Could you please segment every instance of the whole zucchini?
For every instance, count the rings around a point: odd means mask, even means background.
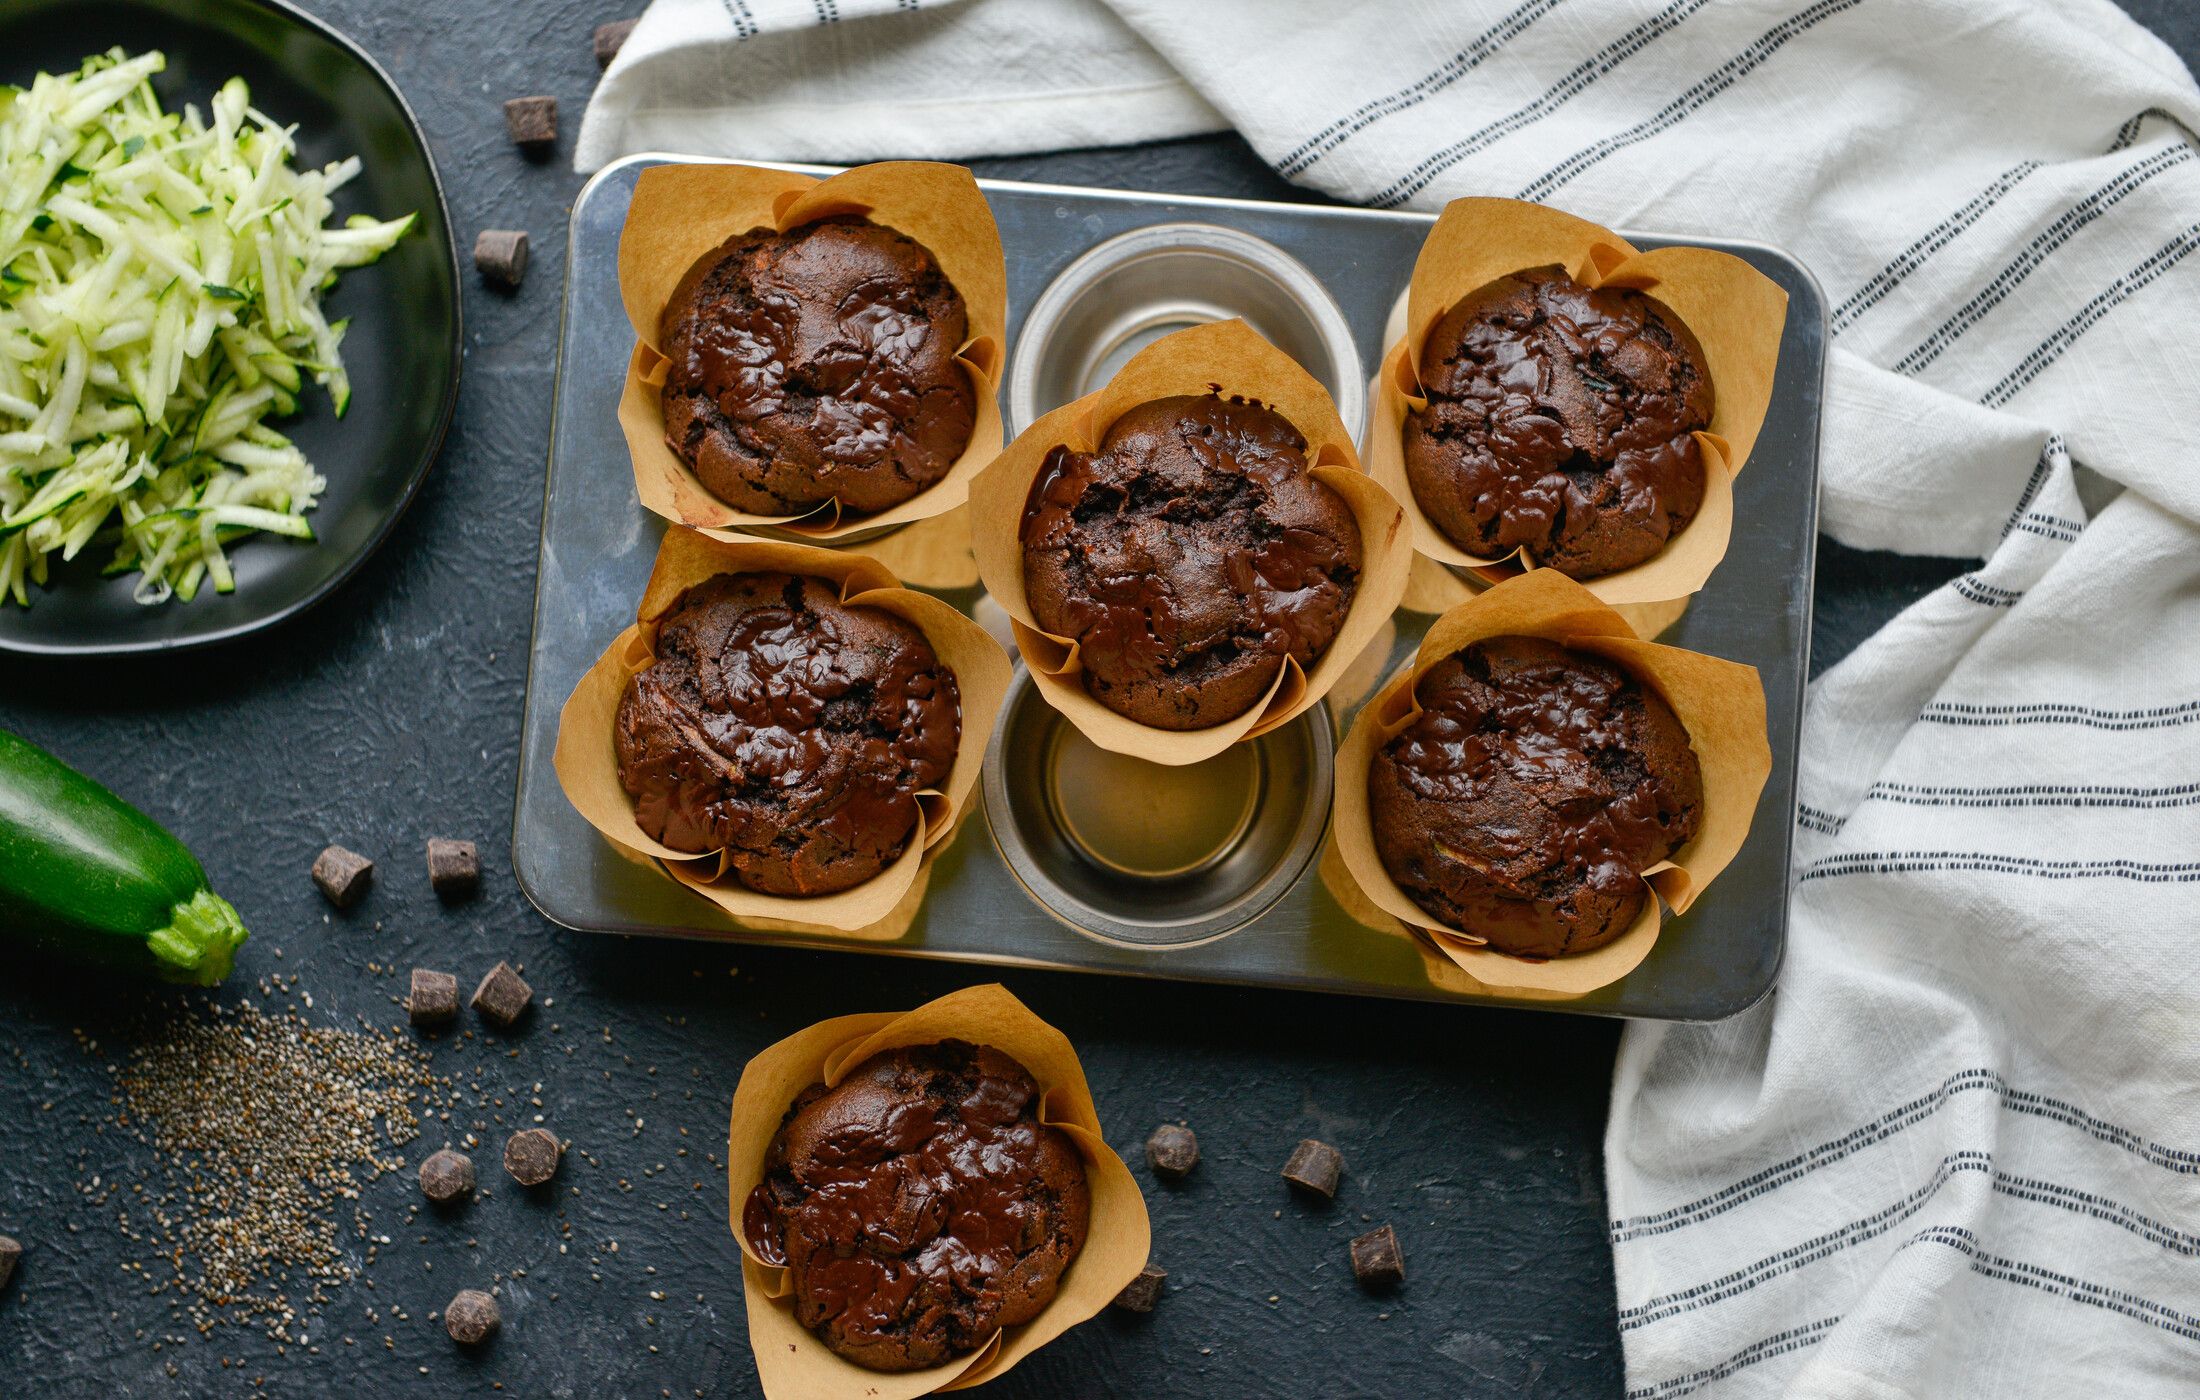
[[[211,891],[200,861],[155,822],[94,781],[17,736],[0,730],[0,937],[66,958],[198,985],[214,985],[225,977],[247,932],[232,906]]]

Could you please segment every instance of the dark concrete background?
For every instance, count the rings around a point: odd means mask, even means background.
[[[511,297],[467,283],[467,380],[442,462],[384,551],[334,597],[300,620],[223,650],[136,664],[5,663],[0,719],[133,799],[192,845],[255,930],[223,1002],[273,973],[296,974],[319,1019],[393,1023],[405,967],[425,963],[472,978],[500,957],[521,962],[546,1006],[510,1041],[437,1040],[435,1069],[518,1091],[540,1080],[548,1125],[575,1144],[549,1205],[498,1189],[456,1221],[396,1229],[416,1195],[409,1172],[373,1183],[363,1203],[396,1241],[315,1327],[317,1353],[234,1327],[153,1353],[153,1337],[187,1330],[117,1267],[132,1256],[107,1213],[79,1202],[79,1178],[147,1171],[145,1151],[92,1130],[113,1090],[105,1067],[147,1023],[192,1013],[202,996],[118,988],[0,962],[0,1228],[29,1247],[14,1285],[0,1297],[0,1393],[43,1396],[473,1394],[566,1397],[756,1395],[720,1178],[706,1161],[744,1057],[803,1024],[846,1011],[901,1008],[981,978],[971,970],[868,958],[606,939],[562,932],[532,912],[509,877],[509,836],[567,209],[581,182],[562,160],[522,160],[502,137],[502,97],[556,93],[569,141],[595,77],[588,33],[640,0],[317,1],[391,71],[429,128],[462,242],[483,226],[527,227],[536,243],[533,280]],[[1053,1344],[986,1393],[992,1396],[1616,1395],[1621,1387],[1599,1150],[1617,1025],[1554,1015],[1480,1012],[1036,974],[1003,979],[1079,1045],[1111,1139],[1145,1182],[1170,1293],[1150,1319],[1103,1316]],[[1300,199],[1232,136],[974,163],[982,175],[1238,196]],[[1961,565],[1849,551],[1822,543],[1814,663],[1820,670]],[[479,1356],[460,1355],[429,1317],[458,1288],[504,1281],[505,1332]],[[1315,1211],[1290,1198],[1274,1172],[1302,1134],[1336,1142],[1349,1165],[1338,1206]],[[473,837],[485,857],[483,897],[446,910],[427,891],[420,848],[430,834]],[[1371,1299],[1352,1284],[1343,1243],[1373,1220],[1396,1224],[1411,1279],[1399,1296]],[[305,875],[314,853],[334,839],[382,862],[366,903],[332,920]],[[1153,1123],[1182,1118],[1199,1130],[1206,1160],[1185,1186],[1154,1183],[1137,1148]],[[2135,0],[2130,8],[2192,59],[2200,49],[2200,11],[2184,0]],[[561,1210],[588,1248],[556,1253]]]

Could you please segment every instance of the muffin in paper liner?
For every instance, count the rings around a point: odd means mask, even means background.
[[[1403,513],[1391,494],[1362,471],[1351,438],[1326,390],[1308,372],[1239,319],[1174,331],[1138,352],[1101,389],[1045,414],[1015,439],[978,478],[971,491],[973,547],[986,589],[1010,617],[1016,644],[1042,697],[1102,749],[1172,766],[1195,763],[1288,723],[1318,703],[1383,627],[1404,592],[1413,555]],[[1118,418],[1135,406],[1163,398],[1214,393],[1257,401],[1284,417],[1305,439],[1310,475],[1342,497],[1359,529],[1363,560],[1354,598],[1335,637],[1309,670],[1287,657],[1267,695],[1238,717],[1207,728],[1175,731],[1143,724],[1102,705],[1084,687],[1076,642],[1041,630],[1026,599],[1020,526],[1030,491],[1054,447],[1094,452]]]
[[[907,930],[934,854],[943,849],[972,798],[985,749],[1013,672],[1002,649],[979,625],[940,600],[902,587],[889,571],[866,555],[754,538],[727,542],[677,527],[666,532],[634,624],[619,635],[581,678],[562,709],[553,763],[566,797],[597,831],[629,857],[645,860],[749,927],[832,931],[872,940],[891,940]],[[619,774],[614,738],[617,710],[629,680],[652,663],[658,627],[688,589],[717,575],[769,572],[813,576],[837,584],[842,605],[879,608],[915,625],[958,684],[961,726],[954,763],[944,788],[917,793],[918,821],[898,859],[870,880],[838,893],[813,896],[774,896],[752,891],[729,878],[726,852],[699,854],[671,849],[644,833]]]
[[[1339,893],[1339,904],[1366,922],[1367,905],[1425,938],[1481,985],[1512,995],[1529,990],[1566,995],[1582,995],[1626,976],[1646,957],[1661,931],[1660,901],[1680,915],[1741,850],[1771,766],[1763,688],[1755,668],[1641,640],[1619,612],[1595,598],[1584,586],[1552,570],[1538,569],[1503,582],[1445,613],[1432,624],[1416,654],[1363,708],[1336,756],[1333,829],[1339,863],[1366,902],[1363,906]],[[1470,644],[1506,635],[1542,638],[1618,665],[1663,698],[1687,732],[1702,773],[1702,822],[1694,839],[1641,874],[1651,895],[1627,930],[1607,944],[1584,953],[1546,960],[1514,956],[1489,947],[1473,930],[1442,926],[1390,877],[1375,846],[1368,793],[1368,770],[1381,748],[1420,717],[1415,688],[1428,669]]]
[[[1512,273],[1556,265],[1584,286],[1639,290],[1688,328],[1703,351],[1715,401],[1709,428],[1696,433],[1706,475],[1703,501],[1695,517],[1645,562],[1581,582],[1598,599],[1612,604],[1663,602],[1699,591],[1727,550],[1733,522],[1733,479],[1745,466],[1761,430],[1772,390],[1786,315],[1787,293],[1739,257],[1702,248],[1670,247],[1644,253],[1608,229],[1548,207],[1511,199],[1465,198],[1449,202],[1421,247],[1408,291],[1403,335],[1386,349],[1371,399],[1366,468],[1405,508],[1415,550],[1442,565],[1473,570],[1492,583],[1529,571],[1523,550],[1493,559],[1470,554],[1453,541],[1420,509],[1406,475],[1402,438],[1409,414],[1426,406],[1418,369],[1426,337],[1446,312],[1464,297]]]
[[[1005,347],[1006,285],[1002,248],[990,208],[966,167],[904,160],[855,167],[828,178],[737,164],[701,163],[652,166],[639,175],[620,240],[619,289],[637,340],[618,409],[641,503],[660,517],[727,539],[744,532],[771,531],[820,543],[853,543],[851,537],[942,516],[966,502],[973,477],[999,453],[1004,433],[996,392]],[[968,336],[956,355],[975,389],[975,420],[966,449],[939,481],[886,510],[864,515],[843,512],[833,500],[798,515],[774,516],[741,511],[710,492],[666,442],[661,393],[669,366],[659,343],[661,314],[691,267],[729,238],[759,228],[781,232],[840,215],[858,215],[922,243],[964,301]]]
[[[778,1042],[747,1062],[733,1097],[728,1144],[729,1222],[743,1250],[743,1284],[751,1344],[765,1395],[771,1400],[896,1400],[974,1386],[997,1378],[1057,1336],[1101,1311],[1146,1264],[1150,1247],[1149,1218],[1135,1177],[1107,1143],[1079,1060],[1068,1039],[996,983],[953,992],[906,1013],[859,1014],[823,1021]],[[889,1374],[864,1368],[835,1354],[795,1320],[787,1269],[766,1264],[751,1252],[742,1228],[744,1202],[763,1177],[768,1147],[794,1099],[812,1083],[833,1084],[873,1055],[896,1048],[934,1044],[948,1038],[992,1047],[1022,1064],[1040,1089],[1038,1119],[1068,1136],[1084,1161],[1092,1204],[1087,1239],[1061,1279],[1053,1299],[1032,1321],[1004,1330],[970,1353],[924,1370]]]

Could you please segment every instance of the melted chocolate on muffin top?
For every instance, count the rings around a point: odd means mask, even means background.
[[[955,355],[966,336],[965,303],[926,248],[896,231],[852,217],[807,224],[782,235],[764,228],[737,236],[696,262],[663,311],[661,343],[669,363],[662,396],[667,442],[712,493],[739,509],[768,514],[798,514],[837,496],[844,510],[870,514],[899,503],[938,481],[965,451],[974,423],[976,392]]]
[[[1021,525],[1027,602],[1043,630],[1078,642],[1085,685],[1099,702],[1142,723],[1173,730],[1205,728],[1239,716],[1261,700],[1287,657],[1310,668],[1337,633],[1354,597],[1363,556],[1356,522],[1342,498],[1308,474],[1304,438],[1280,415],[1260,404],[1210,395],[1167,398],[1138,405],[1117,419],[1093,454],[1054,449],[1031,488]]]
[[[1065,1134],[1037,1122],[1038,1088],[1021,1065],[995,1049],[953,1040],[881,1053],[855,1068],[836,1086],[813,1085],[797,1099],[767,1151],[765,1177],[743,1204],[743,1235],[759,1258],[788,1268],[797,1319],[835,1353],[873,1370],[902,1371],[933,1366],[982,1344],[997,1330],[1029,1321],[1045,1307],[1086,1238],[1091,1204],[1082,1158]]]
[[[916,792],[940,786],[951,771],[961,731],[956,681],[915,626],[878,608],[842,606],[830,582],[781,574],[721,575],[689,589],[660,626],[654,663],[631,678],[617,713],[615,737],[620,773],[644,832],[676,850],[706,852],[724,848],[739,883],[769,895],[815,895],[843,890],[871,878],[900,855],[917,821]]]
[[[1685,326],[1639,291],[1584,287],[1556,267],[1517,273],[1465,297],[1433,326],[1424,343],[1419,369],[1428,403],[1405,424],[1403,447],[1408,480],[1419,506],[1453,543],[1480,556],[1494,559],[1524,548],[1532,562],[1581,579],[1608,574],[1648,560],[1696,516],[1705,488],[1705,469],[1694,433],[1710,424],[1714,399],[1701,348]]]
[[[1375,845],[1388,873],[1417,904],[1450,927],[1486,938],[1494,949],[1523,956],[1552,957],[1589,951],[1624,933],[1648,895],[1639,874],[1684,845],[1698,829],[1702,800],[1701,771],[1685,730],[1664,700],[1611,662],[1540,639],[1508,636],[1473,644],[1430,668],[1414,688],[1422,715],[1378,752],[1367,777]]]

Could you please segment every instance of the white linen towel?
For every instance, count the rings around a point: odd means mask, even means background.
[[[1459,194],[1521,195],[1635,229],[1760,237],[1798,252],[1826,286],[1835,333],[1824,440],[1824,529],[1851,545],[1985,559],[1894,621],[1813,686],[1805,731],[1792,943],[1775,997],[1721,1026],[1630,1026],[1616,1068],[1606,1167],[1630,1396],[2166,1396],[2200,1389],[2200,661],[2200,115],[2200,93],[2174,55],[2105,0],[1355,0],[926,0],[922,14],[857,18],[858,1],[734,0],[656,0],[587,115],[582,163],[647,146],[759,157],[853,159],[1039,149],[1201,130],[1216,110],[1284,175],[1359,204],[1432,208]],[[2090,520],[2072,475],[2079,460],[2125,490]]]

